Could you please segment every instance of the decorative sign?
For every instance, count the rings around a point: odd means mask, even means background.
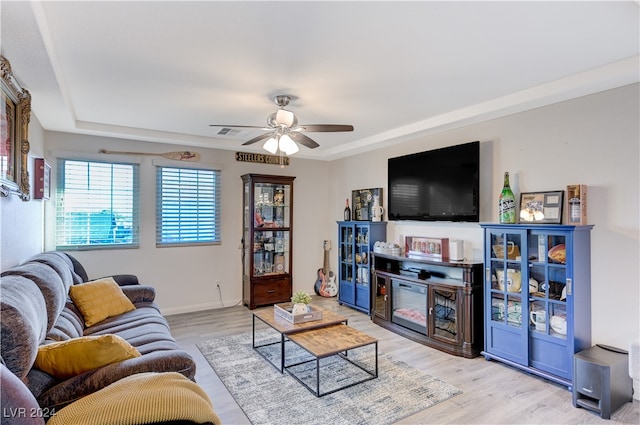
[[[371,208],[372,209],[375,195],[379,197],[380,203],[382,203],[382,188],[372,188],[368,189],[352,190],[352,202],[353,212],[352,219],[356,221],[371,221],[373,216]]]
[[[447,261],[449,257],[449,238],[412,237],[408,236],[405,239],[405,252],[407,253],[407,257],[412,258],[433,258]]]
[[[41,158],[35,158],[34,163],[34,199],[39,199],[48,200],[50,197],[50,183],[51,167],[45,159]]]
[[[272,155],[264,154],[252,153],[240,152],[236,152],[235,156],[237,161],[242,162],[247,162],[265,164],[270,164],[274,165],[287,166],[290,164],[290,158],[287,156]]]

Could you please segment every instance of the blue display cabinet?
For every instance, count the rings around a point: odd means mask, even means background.
[[[371,266],[371,255],[374,243],[378,241],[386,241],[386,222],[352,221],[338,221],[338,281],[339,285],[338,302],[345,305],[369,314],[371,313],[371,287],[372,283]]]
[[[591,346],[591,321],[590,234],[593,226],[497,224],[481,224],[484,230],[484,268],[485,341],[483,354],[486,358],[500,361],[566,386],[571,390],[573,381],[573,357],[575,353]]]

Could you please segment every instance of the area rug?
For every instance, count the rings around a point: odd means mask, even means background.
[[[271,345],[261,349],[262,356],[252,349],[252,335],[248,333],[215,339],[197,344],[197,346],[253,425],[279,424],[294,425],[358,424],[377,425],[391,424],[461,393],[458,389],[380,351],[378,357],[379,377],[319,398],[314,395],[287,373],[281,374],[268,360],[279,365],[280,345]],[[321,360],[321,384],[330,387],[334,385],[344,386],[346,379],[360,379],[358,369],[336,356]],[[375,367],[373,349],[369,346],[348,352],[349,358],[367,368]],[[291,342],[287,342],[286,351],[287,365],[309,358],[307,353]],[[315,386],[315,363],[310,363],[295,372],[297,376]],[[257,338],[258,345],[271,341],[279,340],[278,334],[261,330]]]

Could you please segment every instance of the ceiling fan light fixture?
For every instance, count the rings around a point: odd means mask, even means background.
[[[263,148],[272,154],[276,154],[279,145],[278,140],[274,137],[272,137],[267,140],[263,146]]]
[[[280,109],[276,112],[275,123],[280,126],[284,126],[288,128],[297,125],[297,119],[294,113],[290,111],[284,109]]]
[[[310,149],[318,148],[319,144],[311,138],[302,133],[307,132],[337,132],[354,131],[353,125],[329,124],[298,125],[298,120],[295,114],[291,111],[285,109],[293,97],[286,95],[279,95],[274,98],[275,102],[278,106],[278,110],[270,114],[267,118],[267,127],[263,127],[242,125],[238,126],[211,124],[209,125],[216,127],[249,128],[258,129],[262,131],[268,131],[268,133],[258,135],[243,143],[243,146],[248,145],[266,140],[262,147],[271,154],[292,155],[299,151],[298,143]]]
[[[279,149],[289,156],[292,155],[299,151],[298,145],[291,138],[291,137],[285,134],[281,136],[279,142]]]

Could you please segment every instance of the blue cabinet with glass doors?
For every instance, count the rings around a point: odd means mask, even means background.
[[[354,221],[338,221],[338,299],[339,303],[369,314],[371,313],[371,255],[375,241],[386,241],[386,222]]]
[[[593,226],[497,224],[483,224],[485,245],[485,285],[484,289],[485,305],[485,341],[483,355],[488,359],[494,359],[566,386],[571,390],[573,379],[573,354],[591,346],[590,232]]]

